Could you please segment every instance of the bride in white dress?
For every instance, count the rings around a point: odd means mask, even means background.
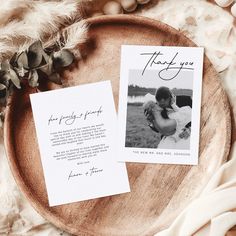
[[[171,92],[168,87],[160,87],[156,92],[155,96],[148,94],[145,97],[144,110],[146,117],[149,122],[149,126],[162,134],[162,138],[158,145],[157,149],[179,149],[181,150],[190,148],[190,131],[191,127],[186,127],[191,121],[191,116],[192,110],[190,106],[177,107],[174,96]]]

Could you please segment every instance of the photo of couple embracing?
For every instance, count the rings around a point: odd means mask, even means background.
[[[163,81],[156,79],[156,71],[149,71],[146,73],[146,77],[141,77],[139,71],[135,70],[131,70],[130,72],[128,88],[127,109],[126,122],[126,134],[125,147],[142,148],[181,150],[190,150],[192,116],[193,78],[192,72],[183,72],[181,77],[171,81]]]
[[[191,125],[191,112],[192,114],[191,104],[187,105],[187,96],[185,105],[181,106],[181,107],[177,105],[177,99],[175,94],[168,88],[163,86],[157,89],[154,97],[149,93],[145,95],[145,101],[143,105],[144,110],[144,114],[148,123],[148,126],[155,132],[160,133],[161,139],[157,147],[157,148],[162,149],[190,149]]]

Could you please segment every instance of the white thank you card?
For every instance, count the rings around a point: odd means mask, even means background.
[[[155,163],[180,164],[187,164],[196,165],[198,161],[201,95],[202,85],[203,58],[204,52],[203,48],[197,47],[180,47],[123,45],[121,52],[120,86],[119,109],[119,161]]]

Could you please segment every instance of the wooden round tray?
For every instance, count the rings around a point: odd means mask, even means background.
[[[39,152],[29,96],[34,90],[26,87],[22,90],[16,90],[10,99],[10,104],[7,108],[4,128],[5,146],[11,169],[17,183],[21,190],[39,213],[51,222],[62,229],[76,235],[117,236],[126,235],[152,235],[167,227],[190,202],[199,195],[210,178],[226,159],[229,151],[231,139],[231,120],[228,101],[217,74],[209,60],[204,56],[204,70],[202,104],[201,109],[200,162],[198,166],[165,165],[161,164],[142,164],[128,163],[127,167],[131,189],[131,193],[85,201],[53,207],[49,207]],[[63,74],[65,86],[70,86],[111,79],[116,106],[118,101],[119,84],[120,46],[124,44],[176,46],[197,46],[176,30],[160,22],[141,17],[129,16],[105,16],[88,20],[90,25],[89,34],[89,51],[85,59],[77,63]],[[48,83],[45,89],[54,89],[59,87]]]

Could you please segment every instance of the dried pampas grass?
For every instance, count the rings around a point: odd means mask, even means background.
[[[80,52],[78,49],[79,46],[84,43],[87,39],[87,24],[83,21],[79,21],[67,27],[60,31],[56,34],[51,37],[49,41],[44,44],[44,47],[47,48],[52,46],[56,44],[59,49],[66,49],[70,50],[74,54],[76,58],[81,58]]]
[[[21,47],[27,48],[33,41],[38,40],[45,42],[60,29],[81,19],[80,1],[73,1],[67,0],[58,2],[58,1],[45,2],[41,1],[28,1],[8,0],[10,1],[0,0],[1,7],[0,12],[0,60],[2,60],[12,56],[15,51],[17,51]],[[80,32],[78,24],[77,30],[79,30],[76,36],[84,35],[85,29],[85,26]]]
[[[9,21],[9,19],[13,19],[22,20],[24,16],[30,9],[30,5],[32,1],[28,1],[18,0],[20,1],[12,0],[4,1],[6,0],[0,0],[1,7],[0,10],[0,26],[2,26],[6,25]]]
[[[62,35],[64,45],[63,46],[64,48],[72,50],[76,47],[77,44],[81,44],[85,42],[87,38],[87,24],[84,22],[78,22],[62,31],[61,35]]]

